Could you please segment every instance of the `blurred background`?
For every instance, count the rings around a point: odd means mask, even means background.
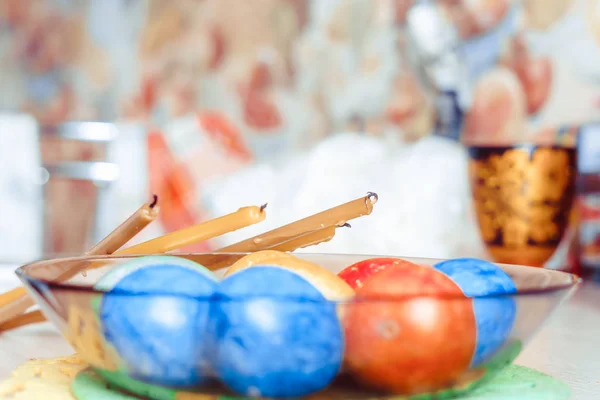
[[[209,251],[374,191],[381,196],[373,214],[338,232],[334,240],[307,250],[316,251],[434,257],[472,256],[573,271],[592,276],[600,267],[600,0],[0,0],[0,262],[20,263],[39,258],[82,253],[156,193],[161,206],[161,219],[138,237],[136,242],[216,217],[246,205],[268,203],[268,221],[185,250]]]

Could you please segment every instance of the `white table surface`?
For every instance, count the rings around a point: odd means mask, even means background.
[[[553,376],[567,383],[572,387],[572,400],[600,400],[600,284],[585,283],[579,291],[552,316],[550,320],[526,347],[522,354],[517,358],[516,363],[535,369]],[[46,358],[67,355],[74,352],[50,324],[43,323],[0,334],[0,378],[8,377],[15,367],[31,358]],[[2,268],[0,272],[0,292],[19,284],[10,269]]]

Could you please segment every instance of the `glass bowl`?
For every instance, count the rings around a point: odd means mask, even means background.
[[[347,399],[416,396],[420,399],[455,396],[487,380],[515,359],[529,340],[549,316],[579,286],[580,278],[563,272],[530,267],[498,264],[512,279],[517,289],[516,294],[478,297],[423,290],[400,296],[363,296],[344,301],[317,300],[300,296],[246,296],[233,300],[216,297],[175,294],[167,281],[156,286],[160,288],[149,292],[105,291],[93,288],[101,277],[112,269],[139,256],[56,258],[25,265],[17,270],[17,274],[49,320],[54,324],[92,370],[113,386],[135,394],[156,399],[183,398],[191,393],[211,396],[292,397],[271,395],[257,387],[284,387],[302,397]],[[492,328],[505,324],[506,335],[474,363],[476,341],[485,340],[483,327],[474,323],[474,309],[486,304],[495,310],[485,323]],[[299,253],[294,255],[336,273],[353,264],[377,256]],[[205,265],[230,262],[246,254],[176,254],[180,257]],[[122,310],[134,310],[134,315],[121,321],[118,330],[110,330],[104,306],[110,302]],[[220,311],[233,309],[240,311],[225,328],[223,321],[211,322]],[[431,266],[443,260],[402,258],[413,263]],[[160,340],[155,331],[156,323],[168,328]],[[74,270],[81,271],[66,281],[57,281]],[[227,343],[219,336],[227,327],[229,336]],[[300,364],[297,370],[289,370],[289,360]],[[237,376],[231,376],[231,362],[238,366]],[[247,323],[259,328],[248,335]],[[335,324],[325,317],[333,310]],[[230,389],[244,386],[243,394]],[[257,358],[245,357],[248,350]],[[219,277],[224,274],[222,269],[214,272]],[[291,327],[292,332],[280,333]]]

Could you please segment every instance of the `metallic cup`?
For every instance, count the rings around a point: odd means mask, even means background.
[[[546,146],[531,144],[520,144],[515,146],[503,147],[473,146],[468,148],[470,158],[469,167],[472,193],[479,229],[488,251],[497,262],[541,267],[553,254],[558,247],[568,225],[570,213],[574,198],[576,182],[576,149],[567,147]]]

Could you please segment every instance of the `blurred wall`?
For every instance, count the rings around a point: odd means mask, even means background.
[[[273,151],[310,144],[333,131],[360,126],[375,135],[388,133],[410,139],[431,133],[436,116],[433,94],[408,60],[405,21],[414,0],[172,0],[0,0],[0,106],[29,112],[45,123],[73,119],[137,119],[162,127],[171,119],[203,110],[215,110],[234,126],[226,141],[246,145],[256,157],[268,157]],[[447,20],[454,24],[465,47],[470,95],[463,102],[468,111],[462,134],[468,138],[479,135],[514,138],[539,134],[556,124],[577,123],[598,117],[600,85],[600,3],[596,0],[440,0],[436,2]]]
[[[148,133],[149,189],[163,195],[162,224],[169,231],[204,219],[198,182],[236,171],[256,161],[268,160],[308,148],[334,132],[353,130],[409,142],[432,134],[444,111],[439,95],[445,89],[434,78],[450,81],[463,122],[456,137],[468,143],[502,143],[525,140],[572,143],[579,124],[600,119],[600,0],[441,0],[432,2],[445,22],[426,20],[420,25],[427,33],[440,31],[440,25],[450,25],[460,46],[458,70],[445,70],[443,65],[431,69],[414,56],[416,46],[407,23],[416,2],[407,0],[0,0],[0,105],[2,109],[29,113],[42,123],[55,124],[63,121],[87,119],[142,123]],[[79,199],[71,210],[53,206],[54,248],[78,252],[85,248],[81,232],[89,229],[97,189],[90,182],[58,182],[50,191],[50,202],[58,206]],[[103,160],[105,150],[96,146],[42,139],[42,158],[46,161],[70,159]],[[67,220],[80,222],[80,228],[61,226]]]

